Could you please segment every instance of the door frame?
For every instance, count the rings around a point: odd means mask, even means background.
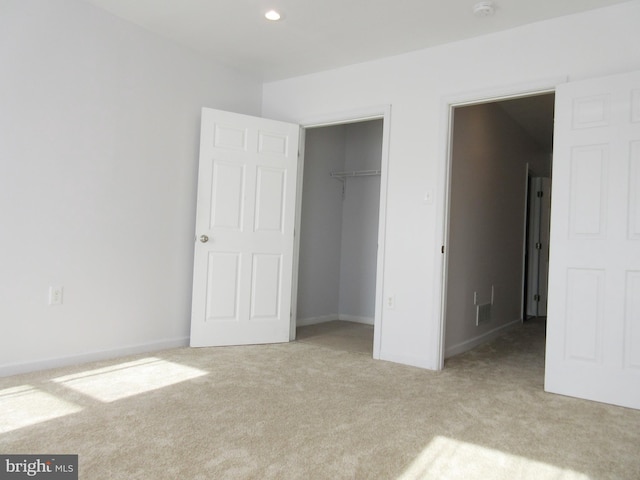
[[[463,92],[445,97],[441,101],[441,154],[440,171],[438,177],[438,190],[442,192],[441,199],[437,212],[438,218],[442,219],[438,226],[436,237],[441,239],[442,250],[438,249],[437,255],[441,257],[434,262],[437,266],[436,278],[440,279],[436,284],[435,306],[436,310],[437,326],[433,341],[437,344],[433,350],[436,356],[435,360],[436,370],[444,369],[446,329],[446,309],[449,253],[448,248],[450,216],[451,184],[452,145],[454,121],[453,112],[455,108],[555,92],[557,86],[568,81],[568,76],[562,76],[537,80],[521,84],[500,86],[484,90]]]
[[[291,307],[290,340],[295,340],[297,319],[297,298],[299,266],[301,213],[304,171],[305,137],[306,129],[363,122],[370,120],[383,119],[380,191],[378,225],[378,246],[377,253],[374,326],[373,359],[379,359],[381,350],[384,279],[384,271],[386,228],[390,128],[391,116],[391,105],[382,105],[341,112],[314,116],[307,118],[300,122],[299,154],[295,212],[295,228]]]
[[[528,162],[526,165],[526,175],[524,223],[523,260],[522,292],[521,301],[521,319],[523,323],[527,318],[527,309],[528,295],[530,287],[528,278],[529,274],[529,253],[530,217],[531,201],[530,194],[533,175]]]

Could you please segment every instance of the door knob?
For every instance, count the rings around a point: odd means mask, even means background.
[[[210,238],[206,235],[201,235],[200,237],[200,241],[203,243],[207,243],[209,239]]]

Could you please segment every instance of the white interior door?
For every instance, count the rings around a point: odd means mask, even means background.
[[[291,300],[299,126],[281,122],[205,108],[202,115],[196,226],[194,277],[191,328],[191,346],[213,346],[289,342]]]
[[[551,238],[545,390],[552,392],[640,409],[640,72],[628,74],[565,84],[556,90]]]

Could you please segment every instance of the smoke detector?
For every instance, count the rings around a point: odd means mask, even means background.
[[[495,11],[495,4],[491,1],[482,1],[475,4],[473,8],[474,15],[477,17],[487,17],[493,15]]]

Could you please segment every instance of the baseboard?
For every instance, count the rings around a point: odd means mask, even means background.
[[[327,315],[315,317],[310,317],[302,319],[298,318],[296,321],[296,326],[301,327],[324,323],[338,320],[351,322],[369,325],[374,325],[374,318],[368,317],[357,316],[340,314],[330,314],[332,315]]]
[[[519,319],[498,327],[486,333],[481,335],[449,347],[445,351],[445,359],[465,352],[496,338],[507,330],[521,324],[522,320]]]
[[[53,358],[31,362],[4,365],[0,366],[0,377],[4,377],[24,373],[32,372],[73,365],[83,364],[89,362],[106,360],[131,355],[187,346],[189,345],[189,337],[178,338],[108,350],[98,351],[77,355]]]
[[[346,321],[363,324],[370,325],[374,325],[374,318],[370,317],[355,316],[351,315],[347,315],[339,314],[338,319],[339,320]]]
[[[310,317],[302,319],[298,318],[296,320],[296,326],[299,327],[307,326],[339,320],[339,314],[330,314],[332,315],[327,315],[315,317]]]

